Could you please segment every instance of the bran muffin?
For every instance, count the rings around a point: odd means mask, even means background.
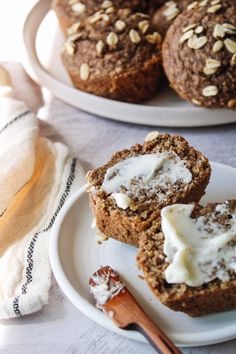
[[[214,2],[205,0],[200,2],[194,2],[187,6],[186,10],[178,16],[167,32],[163,45],[163,63],[165,72],[170,82],[171,87],[183,98],[197,105],[212,108],[223,108],[221,107],[235,108],[236,104],[236,2],[231,0],[219,1]]]
[[[175,311],[181,311],[193,317],[229,310],[236,307],[236,261],[235,256],[236,234],[235,224],[236,216],[236,200],[231,200],[224,203],[219,203],[209,204],[204,207],[197,205],[193,208],[191,216],[192,221],[200,230],[204,231],[202,239],[194,239],[195,234],[190,231],[189,238],[197,243],[197,247],[202,247],[198,253],[201,252],[209,257],[210,253],[210,260],[197,264],[201,269],[201,276],[206,280],[190,285],[176,280],[167,282],[168,270],[173,260],[177,261],[177,257],[170,260],[166,255],[168,248],[168,240],[167,235],[163,232],[159,233],[143,233],[140,238],[140,251],[137,259],[139,268],[144,272],[144,278],[152,291],[163,304]],[[224,246],[220,245],[214,249],[210,248],[215,236],[218,240],[222,233],[231,232],[231,237],[226,241]],[[192,257],[189,266],[189,260],[185,254],[185,259],[184,264],[187,264],[187,269],[191,269]],[[175,271],[175,276],[185,276],[185,272]],[[197,251],[190,250],[192,255]],[[180,240],[186,235],[181,234]],[[193,272],[197,270],[196,263]]]
[[[64,65],[68,72],[75,87],[83,91],[111,99],[137,103],[149,99],[155,94],[158,87],[161,73],[161,37],[150,25],[148,15],[141,13],[134,13],[129,9],[117,9],[113,7],[112,13],[106,14],[102,8],[91,16],[78,28],[76,32],[69,36],[66,41],[62,53],[62,58]]]
[[[199,152],[189,145],[183,137],[166,134],[150,133],[143,145],[137,144],[128,149],[116,152],[106,164],[87,173],[88,190],[91,206],[95,218],[96,226],[106,239],[110,237],[131,245],[138,246],[139,237],[142,232],[149,229],[160,232],[160,211],[165,206],[174,203],[189,203],[199,201],[204,194],[210,177],[211,169],[208,160]]]
[[[179,14],[193,1],[191,0],[177,0],[175,1],[166,1],[159,9],[155,11],[152,17],[152,22],[151,20],[153,27],[162,35],[163,39],[167,31],[170,26],[174,21]]]
[[[148,13],[152,15],[154,14],[156,10],[157,10],[166,2],[168,1],[166,0],[152,0],[148,1]]]
[[[66,35],[69,28],[75,23],[83,21],[89,16],[90,16],[100,9],[102,7],[104,10],[109,12],[112,7],[123,8],[129,8],[134,11],[147,12],[149,8],[149,4],[148,0],[81,0],[83,1],[75,0],[54,0],[52,3],[52,7],[56,14],[59,22],[64,34]]]

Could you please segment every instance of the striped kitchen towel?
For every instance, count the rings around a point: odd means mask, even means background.
[[[71,157],[68,148],[60,143],[54,143],[47,139],[38,136],[38,121],[34,114],[29,111],[25,104],[11,98],[1,97],[0,104],[0,236],[0,318],[11,318],[29,314],[40,310],[43,305],[47,304],[51,282],[51,271],[48,252],[50,231],[57,216],[66,201],[84,182],[84,173],[77,160]]]

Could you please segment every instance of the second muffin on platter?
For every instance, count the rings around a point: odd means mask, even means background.
[[[145,230],[160,231],[160,213],[162,208],[170,204],[198,202],[204,194],[210,177],[211,169],[207,158],[190,146],[186,140],[180,136],[172,136],[168,134],[151,133],[147,138],[143,145],[137,144],[128,149],[115,153],[106,164],[92,171],[87,174],[88,188],[91,206],[93,210],[97,227],[105,238],[111,237],[120,241],[133,245],[138,246],[140,234]]]
[[[197,105],[212,108],[236,108],[236,3],[232,0],[219,1],[215,2],[206,0],[199,2],[195,1],[181,14],[177,18],[171,26],[168,31],[163,44],[163,62],[165,71],[171,85],[181,97]]]
[[[113,7],[111,13],[108,14],[102,9],[91,16],[71,35],[66,40],[62,54],[62,60],[68,72],[75,87],[86,92],[112,99],[130,102],[140,102],[150,98],[154,95],[158,87],[161,73],[161,36],[151,28],[148,15],[141,13],[134,13],[129,9],[118,9]]]
[[[152,24],[160,34],[164,37],[168,29],[174,21],[179,14],[191,3],[191,0],[177,0],[175,1],[167,1],[158,9],[153,13],[152,20]]]

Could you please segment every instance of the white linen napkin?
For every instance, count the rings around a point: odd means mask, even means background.
[[[22,102],[9,98],[1,98],[0,99],[0,161],[1,165],[0,174],[0,274],[0,318],[11,318],[29,314],[40,310],[43,305],[47,304],[51,282],[51,271],[48,252],[50,231],[57,216],[66,201],[84,182],[84,172],[77,160],[71,157],[68,148],[60,143],[53,143],[49,140],[38,136],[38,124],[37,119]]]
[[[14,100],[10,98],[1,98],[0,107],[0,164],[1,168],[0,173],[0,215],[4,212],[10,201],[26,181],[28,181],[32,175],[35,161],[35,146],[38,134],[38,125],[34,115],[32,114],[22,102]]]

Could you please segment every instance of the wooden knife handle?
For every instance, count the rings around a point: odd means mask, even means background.
[[[119,301],[117,301],[118,296],[110,300],[108,306],[110,310],[114,310],[115,315],[113,319],[119,327],[123,328],[132,329],[132,327],[137,330],[141,332],[147,339],[157,352],[164,354],[181,354],[181,352],[174,344],[164,333],[148,316],[130,292],[126,288],[124,292],[119,294]]]
[[[156,325],[151,319],[147,317],[145,313],[143,313],[141,319],[140,317],[137,326],[139,327],[139,331],[145,336],[150,343],[157,351],[158,352],[162,354],[181,354],[181,352],[174,344]]]
[[[110,312],[113,314],[112,319],[115,324],[121,328],[129,330],[131,329],[135,329],[141,332],[147,339],[157,352],[164,354],[181,354],[181,351],[175,347],[173,343],[162,331],[148,316],[141,307],[137,301],[129,291],[125,287],[120,293],[107,301],[103,306],[103,311],[108,314]]]

